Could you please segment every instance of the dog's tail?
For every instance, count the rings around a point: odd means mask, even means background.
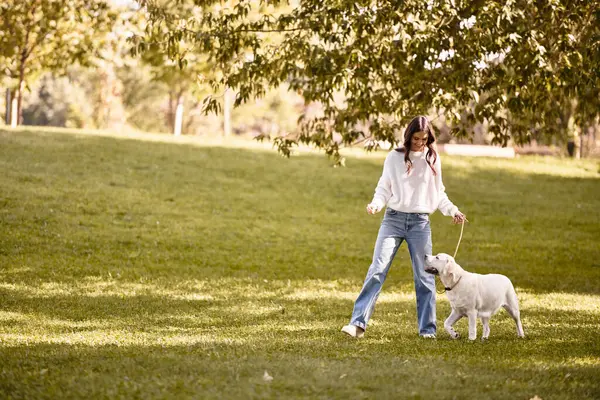
[[[524,337],[524,332],[520,318],[520,314],[519,303],[515,290],[511,282],[506,295],[506,304],[503,306],[509,314],[515,321],[517,330],[518,337]]]

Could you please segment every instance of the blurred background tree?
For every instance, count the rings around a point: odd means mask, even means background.
[[[0,63],[3,67],[3,72],[9,81],[11,98],[17,98],[11,119],[15,125],[21,122],[23,92],[28,83],[44,72],[64,73],[69,66],[76,62],[86,66],[90,59],[96,55],[98,50],[102,48],[107,34],[110,30],[116,18],[106,1],[94,0],[10,0],[0,3]]]
[[[22,113],[23,125],[62,126],[72,128],[81,128],[94,126],[94,110],[88,94],[82,85],[66,76],[62,77],[55,77],[48,73],[32,86],[31,93],[25,100]],[[73,72],[79,72],[78,68]]]
[[[186,26],[193,26],[197,20],[202,18],[203,8],[191,0],[174,1],[158,1],[145,3],[146,19],[144,26],[144,35],[134,35],[132,42],[132,55],[138,55],[145,64],[151,66],[155,80],[165,83],[169,89],[169,124],[173,131],[177,131],[175,124],[177,107],[183,103],[184,98],[195,99],[190,107],[193,111],[200,106],[206,111],[219,111],[223,115],[222,128],[224,136],[231,135],[233,97],[234,93],[228,85],[221,86],[216,83],[222,81],[225,71],[229,69],[230,59],[215,57],[213,53],[204,51],[198,41],[185,41],[178,34],[172,35],[181,28],[182,21],[186,20]],[[262,17],[264,11],[262,6],[243,17],[248,21],[255,21]],[[215,12],[223,17],[231,1],[215,3]],[[221,40],[219,46],[228,46],[227,40]],[[208,96],[202,107],[198,100]],[[259,116],[259,119],[268,120],[267,116]],[[245,121],[247,125],[252,122]],[[266,111],[262,106],[262,111]]]

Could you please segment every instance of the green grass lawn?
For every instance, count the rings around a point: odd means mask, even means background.
[[[311,398],[532,399],[600,399],[600,175],[597,162],[542,158],[503,160],[443,156],[444,181],[451,198],[469,218],[456,260],[469,272],[506,274],[517,287],[526,339],[518,340],[513,322],[503,309],[492,319],[490,341],[451,340],[441,327],[450,310],[445,294],[438,296],[438,340],[430,341],[418,338],[412,274],[406,245],[398,252],[365,338],[355,341],[339,331],[347,322],[370,261],[381,215],[369,216],[364,212],[381,172],[383,157],[349,158],[346,168],[333,168],[324,156],[307,154],[285,159],[272,152],[237,148],[197,146],[171,139],[157,142],[94,135],[22,129],[0,133],[0,398],[30,399],[105,398]],[[434,252],[453,253],[461,230],[438,212],[432,216]],[[457,330],[466,338],[467,320],[457,323]],[[265,371],[274,379],[264,380]]]

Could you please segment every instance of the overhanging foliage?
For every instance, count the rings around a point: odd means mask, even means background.
[[[224,2],[220,1],[178,1],[183,7],[165,7],[162,1],[142,0],[151,18],[145,36],[133,39],[138,49],[159,48],[185,68],[190,53],[207,54],[225,73],[210,80],[215,90],[231,87],[237,90],[236,105],[263,94],[267,89],[285,83],[309,102],[319,102],[323,108],[322,115],[301,117],[298,133],[275,139],[283,154],[289,154],[289,147],[299,142],[315,145],[339,160],[339,147],[366,140],[396,142],[395,136],[411,117],[435,110],[446,117],[456,135],[466,135],[466,129],[477,122],[487,122],[495,143],[505,145],[512,139],[516,143],[527,142],[532,134],[557,135],[566,104],[573,105],[569,114],[581,127],[598,117],[600,110],[600,10],[596,2],[580,0],[510,1],[413,0],[392,2],[382,1],[334,1],[308,0],[299,2],[257,1]],[[218,98],[207,98],[206,111],[219,111]],[[166,25],[170,28],[159,37],[151,33]]]

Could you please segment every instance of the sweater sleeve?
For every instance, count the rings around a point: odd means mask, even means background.
[[[371,203],[376,204],[380,209],[384,207],[392,196],[391,186],[390,163],[390,158],[391,152],[386,158],[384,162],[383,171],[375,190],[374,196]]]
[[[459,210],[450,200],[447,195],[445,191],[445,187],[443,183],[442,177],[442,173],[441,162],[439,156],[436,162],[437,166],[436,185],[438,192],[438,200],[439,198],[438,208],[443,215],[450,216],[454,216]]]

